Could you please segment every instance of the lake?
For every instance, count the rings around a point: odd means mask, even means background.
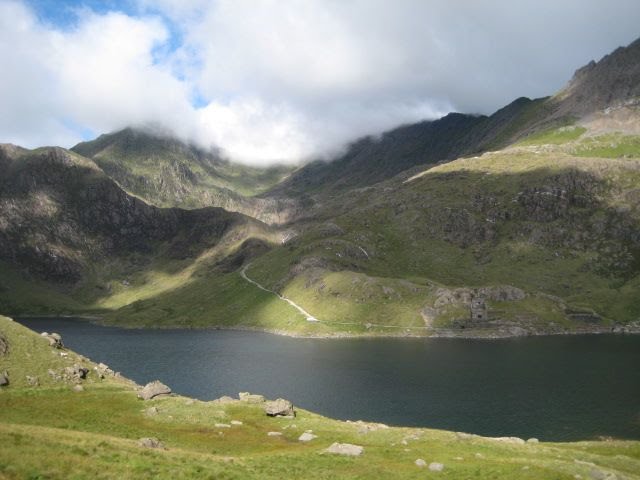
[[[538,337],[495,340],[435,339],[297,339],[255,332],[215,330],[133,330],[101,326],[74,319],[29,318],[18,321],[38,332],[47,331],[60,333],[66,346],[98,362],[103,362],[140,384],[158,379],[170,386],[174,392],[204,400],[244,391],[289,399],[297,406],[338,419],[367,420],[397,425],[426,427],[468,432],[489,436],[537,437],[542,440],[578,440],[608,436],[640,440],[640,335],[608,335]]]

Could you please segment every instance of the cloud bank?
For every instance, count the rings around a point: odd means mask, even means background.
[[[113,8],[96,11],[79,1],[63,1],[72,20],[61,25],[38,10],[38,2],[6,0],[0,1],[0,106],[0,141],[30,146],[53,144],[68,146],[88,137],[132,125],[158,124],[201,146],[217,145],[232,159],[257,164],[300,161],[319,156],[330,156],[356,137],[380,132],[401,124],[437,117],[449,112],[490,113],[519,96],[545,96],[559,89],[578,67],[636,39],[640,5],[636,0],[563,0],[514,1],[380,0],[125,0],[113,3]]]

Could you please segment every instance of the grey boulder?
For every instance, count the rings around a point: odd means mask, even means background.
[[[264,405],[265,413],[269,416],[286,416],[291,417],[295,416],[295,411],[293,405],[290,401],[280,398],[273,401],[266,402],[265,407]]]
[[[326,453],[343,455],[348,456],[360,456],[364,451],[364,447],[356,445],[345,443],[341,443],[335,442],[329,447],[325,451]]]
[[[157,380],[146,384],[138,393],[138,397],[144,400],[149,400],[158,396],[165,395],[170,395],[172,392],[170,388]]]

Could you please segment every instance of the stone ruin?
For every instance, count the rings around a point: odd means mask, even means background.
[[[487,321],[489,318],[488,312],[488,308],[484,297],[475,297],[471,300],[470,307],[471,322],[478,322]]]

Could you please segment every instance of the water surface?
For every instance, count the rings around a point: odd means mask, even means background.
[[[270,398],[283,397],[306,409],[338,419],[360,419],[397,425],[439,428],[495,436],[537,437],[543,440],[578,440],[605,436],[640,439],[640,336],[605,335],[540,337],[497,340],[429,339],[295,339],[262,333],[214,330],[132,330],[100,326],[73,319],[29,319],[19,321],[37,331],[55,331],[61,334],[66,346],[98,362],[104,362],[141,384],[158,378],[178,393],[205,400],[244,391],[261,393]]]

